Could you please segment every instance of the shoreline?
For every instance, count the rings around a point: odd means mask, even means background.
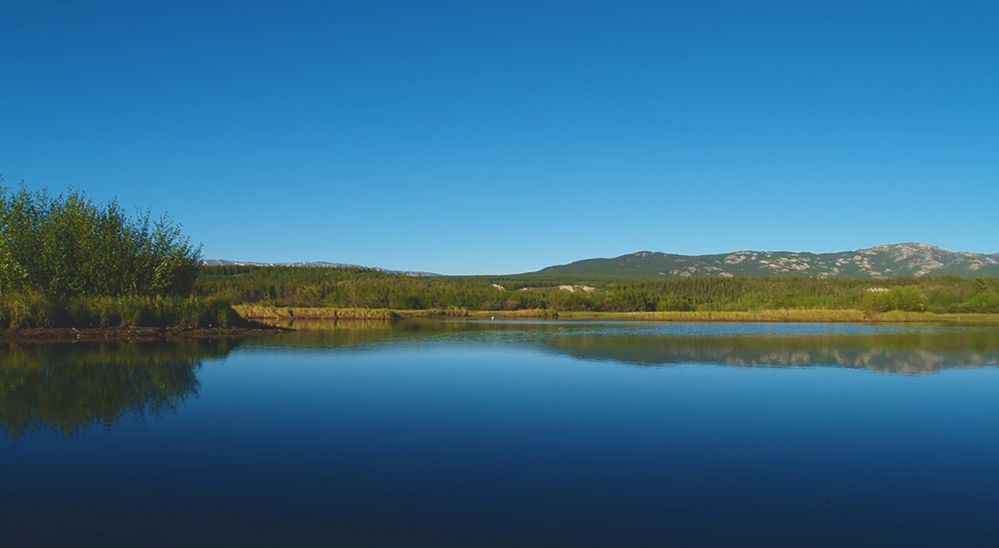
[[[253,327],[199,328],[118,327],[104,328],[74,328],[70,327],[48,328],[33,328],[0,330],[0,343],[39,342],[61,343],[68,342],[145,342],[174,340],[217,339],[242,338],[255,335],[285,332],[292,330],[276,326],[261,325]]]
[[[263,322],[323,321],[332,323],[366,321],[387,322],[416,319],[459,320],[518,320],[690,322],[741,323],[844,323],[867,324],[930,324],[980,326],[999,326],[999,314],[943,314],[923,312],[892,312],[873,314],[851,309],[802,309],[739,311],[588,312],[576,311],[557,312],[548,310],[482,311],[455,309],[402,310],[384,309],[341,309],[310,307],[277,307],[258,305],[237,305],[233,307],[247,323],[240,327],[204,328],[113,327],[109,328],[33,328],[0,330],[0,343],[37,342],[63,343],[68,342],[140,342],[206,339],[230,339],[295,331],[294,327],[286,327]]]
[[[556,311],[536,309],[508,311],[490,311],[455,309],[404,310],[351,308],[341,309],[314,307],[283,307],[263,305],[233,305],[233,309],[246,320],[272,320],[288,321],[303,320],[344,321],[361,320],[450,319],[539,319],[579,321],[602,321],[723,322],[817,323],[939,323],[961,325],[999,325],[999,314],[908,312],[894,311],[882,313],[871,313],[854,309],[774,309],[751,311],[675,311],[647,312],[614,312]]]

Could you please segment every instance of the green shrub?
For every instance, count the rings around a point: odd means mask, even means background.
[[[32,192],[23,187],[15,193],[0,186],[0,298],[24,291],[36,291],[58,299],[90,295],[122,296],[145,295],[184,295],[192,292],[200,260],[200,250],[192,246],[177,227],[165,218],[153,222],[147,212],[132,218],[126,216],[119,205],[113,202],[101,207],[94,204],[85,194],[73,191],[54,197],[45,192]],[[116,318],[106,317],[101,321],[114,322]]]
[[[993,292],[979,294],[962,304],[960,308],[962,312],[983,313],[999,313],[999,293]]]

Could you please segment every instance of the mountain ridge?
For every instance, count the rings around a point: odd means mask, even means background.
[[[999,276],[999,253],[982,253],[947,250],[935,245],[917,242],[906,242],[893,244],[883,244],[857,250],[822,253],[798,251],[764,251],[748,249],[714,254],[689,255],[643,250],[614,257],[584,259],[512,276],[559,276],[583,279],[591,276],[607,278],[660,279],[676,277],[709,276],[729,277],[750,276],[760,277],[775,276],[882,278],[901,276],[954,275],[964,277]],[[354,269],[418,277],[443,276],[432,272],[396,270],[355,264],[321,261],[259,262],[216,259],[206,259],[201,262],[206,266],[240,266]]]
[[[651,279],[676,277],[707,276],[733,277],[742,276],[784,276],[881,278],[901,276],[954,275],[966,277],[999,275],[999,253],[981,253],[950,251],[935,245],[917,242],[883,244],[858,250],[823,253],[792,251],[772,251],[742,250],[723,253],[699,255],[684,255],[644,250],[615,257],[586,259],[565,264],[546,267],[530,274],[574,276],[610,276]]]

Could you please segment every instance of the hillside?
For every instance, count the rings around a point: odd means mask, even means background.
[[[639,279],[654,279],[697,276],[781,276],[879,278],[903,276],[952,275],[966,277],[999,275],[999,254],[987,254],[949,251],[936,246],[919,243],[903,243],[877,246],[861,250],[830,253],[743,251],[719,254],[691,256],[644,251],[611,258],[590,259],[546,268],[531,274],[567,278],[608,277]]]

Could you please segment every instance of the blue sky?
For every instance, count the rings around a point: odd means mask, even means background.
[[[833,251],[901,241],[923,241],[958,250],[999,252],[999,2],[978,2],[582,2],[100,2],[3,1],[0,13],[0,169],[9,185],[24,178],[30,188],[81,188],[101,201],[115,197],[129,208],[147,207],[178,220],[209,257],[255,260],[325,260],[448,273],[514,273],[578,259],[644,250],[702,254],[742,249]]]

